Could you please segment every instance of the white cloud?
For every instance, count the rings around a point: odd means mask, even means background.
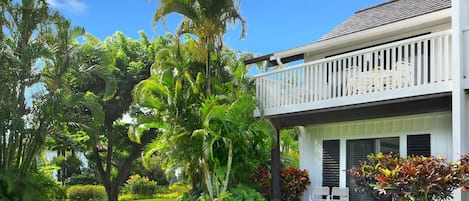
[[[68,12],[77,14],[85,12],[87,8],[87,5],[83,2],[80,0],[47,0],[47,2],[51,7],[63,10]]]

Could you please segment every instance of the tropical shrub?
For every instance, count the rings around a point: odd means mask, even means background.
[[[64,182],[65,182],[67,178],[71,177],[73,175],[79,175],[81,174],[81,170],[82,162],[76,155],[67,154],[67,157],[60,155],[56,157],[52,160],[52,163],[60,167],[60,169],[58,173],[58,177],[59,181]]]
[[[199,196],[197,195],[195,195],[190,192],[186,192],[185,194],[184,192],[182,196],[178,198],[178,201],[191,201],[198,200]]]
[[[100,178],[98,174],[89,168],[84,168],[81,174],[74,174],[66,179],[64,183],[68,186],[75,185],[96,185],[100,184]]]
[[[184,183],[175,183],[173,184],[172,184],[168,187],[169,191],[174,192],[178,192],[182,193],[190,191],[190,186],[188,184]]]
[[[300,201],[306,189],[311,183],[309,179],[308,172],[307,170],[301,170],[295,167],[292,167],[282,170],[281,174],[282,194],[282,200],[289,201]]]
[[[67,198],[71,201],[105,201],[107,198],[104,186],[96,185],[76,185],[74,186],[70,186],[67,190]]]
[[[18,200],[41,201],[49,201],[56,200],[63,194],[62,190],[55,180],[41,173],[30,173],[28,177],[19,177],[18,173],[14,171],[0,171],[0,200]]]
[[[462,183],[461,188],[464,190],[468,190],[469,188],[469,154],[464,154],[460,159],[457,164],[457,169],[460,174],[461,182]]]
[[[264,167],[258,167],[254,173],[251,177],[251,187],[252,187],[264,197],[265,199],[269,200],[271,196],[271,190],[272,192],[271,183],[271,177],[270,170]]]
[[[143,177],[137,174],[130,176],[126,183],[126,188],[128,188],[132,194],[142,195],[146,196],[150,196],[156,193],[157,187],[157,183],[154,181],[150,181],[147,177]]]
[[[307,170],[301,170],[295,167],[291,167],[281,171],[282,198],[282,200],[289,201],[293,201],[300,200],[306,190],[307,186],[311,184],[308,174]],[[260,193],[266,200],[270,200],[271,192],[272,189],[271,184],[271,176],[270,172],[267,168],[263,167],[259,167],[251,178],[252,185],[254,189]]]
[[[415,156],[404,158],[397,157],[393,154],[372,154],[368,156],[370,162],[362,162],[360,167],[354,167],[348,171],[353,177],[358,190],[367,192],[378,199],[385,200],[395,200],[399,199],[416,201],[437,200],[447,200],[452,198],[452,192],[461,186],[461,182],[460,165],[448,163],[446,159],[439,157],[431,157]]]
[[[227,201],[265,201],[265,199],[260,193],[253,189],[246,186],[240,185],[238,185],[238,186],[229,190],[229,196],[224,200]]]

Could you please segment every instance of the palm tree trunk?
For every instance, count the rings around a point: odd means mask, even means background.
[[[201,154],[203,154],[202,159],[202,164],[204,175],[205,178],[204,178],[206,185],[207,189],[209,193],[210,198],[213,199],[213,188],[211,174],[208,168],[208,166],[206,158],[204,155],[204,153]]]
[[[208,98],[211,94],[211,48],[210,41],[207,37],[206,44],[207,50],[206,67],[205,71],[206,73],[206,94]]]
[[[233,152],[232,142],[230,141],[228,146],[229,152],[228,151],[227,171],[225,176],[225,180],[223,186],[223,188],[221,192],[222,193],[226,192],[228,186],[230,175],[231,168],[232,164],[233,155],[232,151]]]

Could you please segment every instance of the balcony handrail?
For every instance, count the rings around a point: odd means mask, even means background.
[[[446,30],[425,35],[394,42],[381,45],[373,47],[355,51],[330,57],[317,60],[308,62],[306,63],[300,64],[290,67],[279,69],[269,72],[262,73],[257,75],[254,75],[253,78],[265,77],[266,76],[276,74],[281,72],[294,70],[300,68],[316,64],[323,63],[327,62],[346,57],[350,57],[366,53],[397,46],[412,43],[416,41],[429,39],[438,36],[447,35],[451,35],[451,30]]]

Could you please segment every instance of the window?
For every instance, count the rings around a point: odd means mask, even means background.
[[[407,156],[417,155],[418,156],[424,156],[429,157],[431,154],[431,150],[430,143],[431,145],[430,138],[430,134],[425,134],[421,135],[408,135],[407,138]]]
[[[390,138],[367,139],[353,140],[347,140],[347,169],[350,169],[354,166],[359,166],[361,161],[366,161],[369,154],[381,152],[388,153],[392,152],[398,154],[399,152],[399,137],[394,137]],[[350,190],[350,201],[372,200],[370,197],[363,193],[357,192]],[[354,189],[351,175],[347,175],[347,185],[350,189]]]
[[[322,173],[323,181],[322,186],[335,187],[339,186],[339,176],[340,172],[339,168],[340,162],[340,141],[338,140],[331,140],[327,141],[323,141],[323,169]]]

